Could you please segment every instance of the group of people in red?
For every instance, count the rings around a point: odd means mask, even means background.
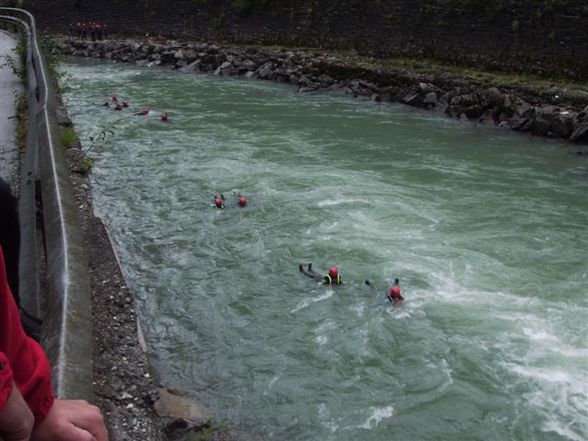
[[[107,98],[104,100],[103,107],[108,108],[112,108],[116,111],[121,111],[129,106],[128,100],[120,100],[116,94],[113,94],[111,98]],[[147,116],[150,114],[150,110],[148,107],[144,107],[143,109],[139,111],[134,113],[134,115],[143,116]],[[168,112],[163,112],[160,116],[160,120],[166,122],[169,120],[169,116]]]
[[[228,201],[222,193],[220,196],[213,196],[213,205],[218,209],[224,209],[228,207],[238,206],[241,207],[245,207],[248,202],[247,197],[238,193],[233,195],[232,200]]]
[[[107,25],[91,21],[89,22],[83,22],[69,23],[68,30],[69,35],[70,39],[74,38],[83,39],[89,39],[93,41],[107,39],[107,32],[108,28]]]
[[[20,234],[14,197],[5,181],[0,179],[0,374],[0,440],[13,441],[108,441],[108,435],[100,409],[84,401],[61,399],[56,398],[52,389],[50,364],[41,346],[25,332],[22,319],[23,315],[18,305],[18,247],[11,246],[19,243]],[[10,261],[5,263],[4,248]],[[10,279],[7,273],[7,265],[10,270]]]
[[[311,262],[310,262],[305,270],[303,264],[299,265],[299,271],[306,276],[311,278],[316,281],[326,285],[339,285],[343,284],[341,272],[338,267],[334,266],[329,269],[326,275],[323,275],[313,270]],[[390,289],[389,293],[386,294],[385,299],[394,305],[399,306],[405,298],[401,295],[401,290],[398,278],[395,278],[392,286]],[[375,287],[369,280],[365,280],[365,284],[371,287],[375,292],[379,294],[378,290]]]

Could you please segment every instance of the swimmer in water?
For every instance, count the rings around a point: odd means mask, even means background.
[[[312,269],[312,265],[310,262],[308,265],[308,269],[304,270],[303,265],[299,265],[299,271],[304,274],[304,275],[324,284],[329,285],[340,285],[343,283],[341,274],[339,270],[336,266],[329,269],[328,273],[324,276],[317,272]]]

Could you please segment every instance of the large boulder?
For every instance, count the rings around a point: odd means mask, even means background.
[[[570,141],[576,143],[588,143],[588,124],[582,124],[576,128],[570,137]]]
[[[568,138],[573,132],[575,128],[574,122],[576,114],[572,112],[563,112],[558,115],[554,119],[551,124],[550,130],[553,136],[560,138]]]
[[[225,61],[215,70],[214,75],[224,76],[228,76],[234,74],[234,66],[229,61]]]

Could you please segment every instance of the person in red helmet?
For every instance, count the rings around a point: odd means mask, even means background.
[[[225,207],[225,199],[223,195],[221,194],[219,198],[219,196],[215,196],[213,199],[213,203],[216,208],[219,209],[224,209]]]
[[[401,289],[399,285],[399,280],[400,279],[396,278],[393,285],[390,290],[390,292],[387,297],[390,302],[394,305],[400,305],[404,299],[402,295],[401,294]]]
[[[247,198],[244,196],[239,196],[237,201],[239,206],[241,207],[245,207],[247,204]]]
[[[325,281],[324,283],[326,284],[333,285],[338,285],[342,284],[341,275],[338,268],[336,267],[332,267],[331,269],[330,267],[328,274],[324,277]]]
[[[324,276],[317,272],[312,269],[312,265],[310,262],[307,269],[303,269],[303,265],[299,265],[299,271],[308,277],[312,278],[318,282],[329,285],[342,285],[342,280],[341,273],[337,267],[333,267],[329,269],[328,273]]]

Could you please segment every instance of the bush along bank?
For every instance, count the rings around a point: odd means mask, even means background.
[[[549,80],[535,79],[528,82],[480,73],[474,76],[448,69],[433,67],[426,70],[394,66],[394,60],[354,59],[351,54],[330,54],[311,50],[291,49],[273,49],[265,47],[222,47],[216,44],[179,42],[158,42],[127,40],[90,41],[58,39],[57,46],[62,53],[67,55],[115,60],[146,66],[167,66],[188,73],[209,73],[221,76],[242,76],[293,84],[301,92],[330,91],[346,94],[356,98],[380,102],[396,102],[444,113],[451,117],[545,137],[564,139],[576,144],[577,154],[587,153],[588,137],[588,85],[559,86]]]

